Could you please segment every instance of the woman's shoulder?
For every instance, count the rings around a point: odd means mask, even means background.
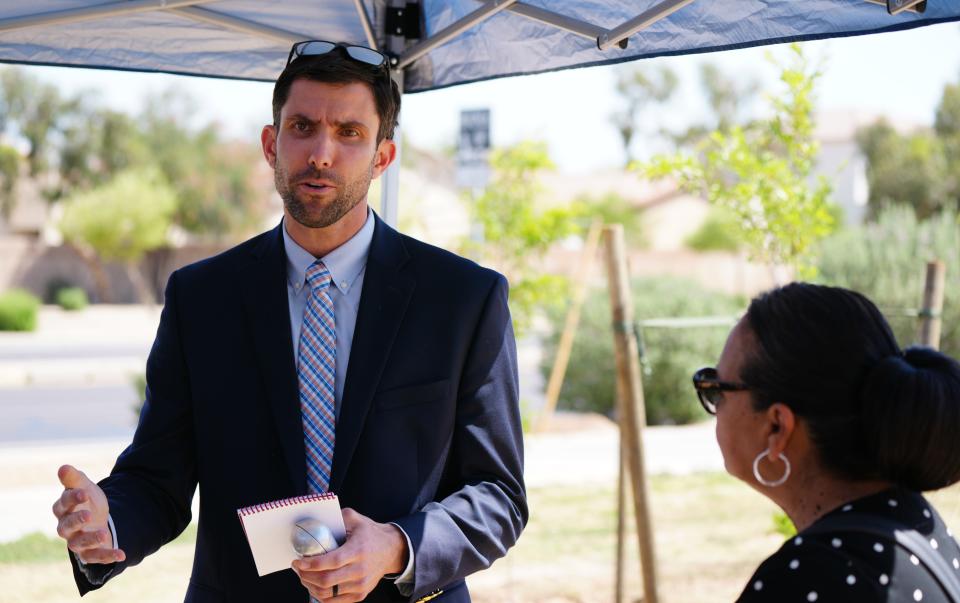
[[[743,603],[782,602],[850,601],[848,602],[887,600],[878,598],[889,583],[890,577],[874,571],[872,567],[853,563],[849,551],[842,550],[843,542],[838,548],[832,538],[808,537],[801,535],[789,540],[773,555],[763,562],[748,582],[738,601]]]
[[[841,601],[860,602],[911,601],[938,602],[946,600],[935,580],[914,555],[890,540],[857,530],[817,531],[811,530],[787,540],[779,550],[761,565],[747,584],[739,602]],[[890,518],[923,534],[960,575],[960,549],[952,535],[926,500],[918,494],[885,493],[875,499],[859,501],[836,510],[828,515],[856,512],[874,514]]]

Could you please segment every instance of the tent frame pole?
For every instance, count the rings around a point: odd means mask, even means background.
[[[111,17],[160,10],[166,10],[213,2],[217,0],[126,0],[92,7],[86,7],[10,18],[0,20],[0,32],[13,31],[38,26],[61,25],[105,17]]]
[[[602,27],[535,6],[519,1],[509,7],[510,12],[553,26],[589,39],[596,40],[607,31]]]
[[[353,0],[363,28],[366,39],[369,47],[379,51],[378,43],[374,34],[372,24],[368,13],[364,4],[363,0]]]
[[[241,19],[199,7],[184,7],[169,9],[170,12],[198,21],[204,22],[236,31],[270,39],[289,44],[310,38],[310,36],[278,28],[257,24],[247,20]]]
[[[398,123],[393,138],[396,150],[396,155],[393,162],[381,176],[380,217],[393,228],[397,228],[398,218],[398,205],[402,144],[401,127]],[[404,88],[403,70],[391,70],[391,74],[398,86],[402,98]]]
[[[664,0],[641,14],[602,34],[597,38],[597,42],[599,50],[606,50],[624,41],[630,36],[679,10],[695,0]]]
[[[897,15],[905,11],[909,11],[915,13],[919,12],[915,6],[919,4],[924,0],[908,0],[904,5],[890,13],[893,16]],[[887,3],[886,0],[866,0],[867,2],[887,7]]]
[[[493,16],[515,4],[518,0],[490,0],[478,9],[470,13],[464,17],[454,22],[431,37],[415,44],[406,49],[392,64],[395,69],[402,70],[435,48],[444,44],[464,31]]]

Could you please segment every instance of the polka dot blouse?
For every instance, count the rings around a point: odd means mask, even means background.
[[[837,532],[806,535],[802,533],[789,540],[760,566],[747,584],[737,602],[744,603],[813,603],[903,602],[944,603],[950,602],[933,577],[915,556],[891,540],[881,540],[869,534],[850,532]],[[892,489],[854,501],[830,512],[827,516],[854,511],[864,514],[875,514],[917,530],[960,576],[960,547],[954,536],[923,496],[915,492],[899,489]]]

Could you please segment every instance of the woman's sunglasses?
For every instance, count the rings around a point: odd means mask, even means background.
[[[298,58],[304,56],[315,56],[329,53],[340,47],[353,60],[376,67],[381,67],[387,63],[387,57],[379,52],[367,47],[319,40],[308,40],[295,43],[292,47],[287,61],[287,65]]]
[[[750,389],[746,384],[731,382],[719,381],[716,368],[708,367],[699,369],[693,374],[692,381],[700,402],[705,410],[712,415],[716,415],[718,403],[722,400],[724,391],[742,391]]]

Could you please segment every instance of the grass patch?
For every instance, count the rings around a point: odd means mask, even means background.
[[[24,536],[14,541],[0,544],[0,565],[7,564],[17,564],[40,563],[61,560],[66,560],[67,551],[65,543],[61,538],[47,535],[39,532],[35,532]],[[196,539],[196,525],[192,523],[168,546],[194,543]]]
[[[14,541],[0,544],[0,564],[42,562],[49,561],[66,558],[66,546],[62,539],[48,536],[39,532],[35,532],[24,536]]]
[[[682,476],[652,476],[649,486],[661,599],[670,603],[718,603],[734,601],[757,566],[778,549],[784,538],[785,526],[774,523],[779,509],[747,485],[723,473],[704,473]],[[488,570],[473,575],[468,580],[475,603],[567,603],[607,601],[613,600],[617,511],[616,483],[582,486],[558,486],[532,488],[528,493],[531,514],[529,524],[515,547]],[[64,602],[78,600],[63,545],[58,539],[37,534],[0,546],[0,585],[16,585],[0,594],[4,603]],[[197,534],[193,524],[180,537],[103,588],[83,598],[90,603],[175,603],[184,599],[193,560],[193,546]],[[631,504],[627,517],[626,567],[627,601],[637,600],[642,593],[639,558]],[[960,484],[928,495],[949,525],[960,530]]]

